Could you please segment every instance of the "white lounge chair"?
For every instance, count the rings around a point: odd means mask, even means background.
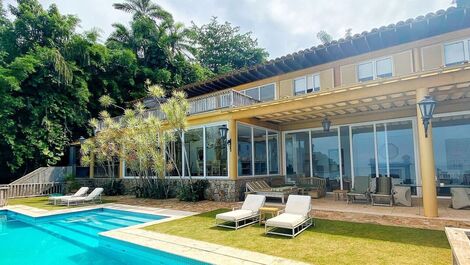
[[[302,195],[290,195],[287,201],[286,206],[282,214],[267,220],[265,224],[265,234],[272,234],[285,236],[289,236],[293,238],[302,232],[313,224],[314,225],[313,219],[310,217],[311,205],[311,197]],[[282,230],[287,230],[290,232],[286,233]]]
[[[93,203],[99,200],[99,202],[102,202],[101,197],[102,191],[103,193],[103,188],[95,188],[88,196],[76,197],[68,198],[61,200],[61,203],[66,204],[68,205],[66,206],[70,206],[70,204],[76,204],[89,202],[93,202]]]
[[[250,225],[259,221],[260,216],[259,209],[264,206],[265,201],[266,197],[262,195],[256,195],[251,194],[247,195],[243,204],[240,209],[233,209],[232,211],[219,214],[216,215],[216,226],[235,229],[236,230],[243,227]]]
[[[63,196],[51,196],[48,198],[49,202],[54,204],[55,205],[56,205],[58,201],[64,200],[70,198],[76,197],[80,197],[85,196],[89,189],[88,187],[81,187],[77,192],[71,195]]]

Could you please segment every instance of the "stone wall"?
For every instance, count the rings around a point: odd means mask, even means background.
[[[236,201],[240,201],[244,199],[245,187],[246,182],[264,179],[272,186],[280,186],[284,184],[284,176],[275,176],[273,177],[246,177],[235,180],[225,179],[212,179],[208,178],[209,183],[209,187],[206,189],[205,194],[206,199],[216,201],[232,202]],[[101,187],[112,179],[106,178],[86,178],[84,179],[77,179],[81,186],[86,186],[92,189],[96,187]],[[123,178],[122,181],[126,189],[126,194],[132,195],[133,186],[134,187],[137,180]]]

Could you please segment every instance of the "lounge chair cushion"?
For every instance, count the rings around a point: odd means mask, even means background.
[[[284,213],[280,215],[267,220],[266,223],[267,226],[277,227],[286,228],[292,229],[296,227],[304,221],[306,220],[306,217],[302,215],[294,214]]]
[[[284,212],[290,214],[298,215],[302,216],[307,217],[310,211],[311,207],[311,198],[310,196],[298,195],[290,195],[288,198]]]
[[[242,210],[236,210],[224,213],[218,214],[216,215],[216,219],[222,220],[236,222],[234,221],[238,220],[249,217],[253,215],[253,212],[250,210],[246,210],[240,209]]]
[[[252,212],[253,213],[257,213],[262,206],[264,205],[266,197],[262,195],[249,194],[245,199],[245,200],[241,208],[243,210],[248,210]]]
[[[72,195],[60,196],[50,196],[48,199],[51,201],[58,200],[62,200],[74,197],[79,197],[83,196],[88,192],[89,188],[87,187],[81,187],[76,193]]]

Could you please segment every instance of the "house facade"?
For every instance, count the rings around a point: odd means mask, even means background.
[[[243,196],[245,182],[260,178],[289,183],[300,177],[319,177],[327,180],[327,191],[353,188],[358,177],[365,176],[373,177],[390,176],[393,184],[410,184],[413,195],[422,196],[425,216],[437,216],[437,197],[450,195],[450,185],[470,185],[470,9],[449,8],[445,11],[441,11],[376,29],[281,57],[259,65],[229,73],[206,81],[188,85],[182,88],[187,93],[191,106],[189,121],[190,127],[184,136],[183,143],[177,142],[168,147],[183,174],[210,180],[211,188],[210,196],[215,200],[239,200]],[[437,103],[426,137],[421,115],[417,104],[429,94]],[[133,178],[126,174],[125,163],[121,163],[120,175],[125,178]],[[220,132],[223,127],[229,128],[224,139]],[[188,155],[183,155],[183,145]],[[185,158],[188,166],[183,167]]]

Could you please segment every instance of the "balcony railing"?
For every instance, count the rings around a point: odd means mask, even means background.
[[[189,111],[188,115],[192,115],[226,108],[230,108],[250,105],[261,102],[258,100],[253,98],[234,90],[225,90],[201,96],[188,99],[189,105]],[[165,115],[158,106],[148,110],[144,113],[145,117],[152,116],[156,116],[164,121]],[[104,127],[103,121],[100,121],[98,131],[102,130]],[[118,121],[121,119],[121,116],[112,118]]]

